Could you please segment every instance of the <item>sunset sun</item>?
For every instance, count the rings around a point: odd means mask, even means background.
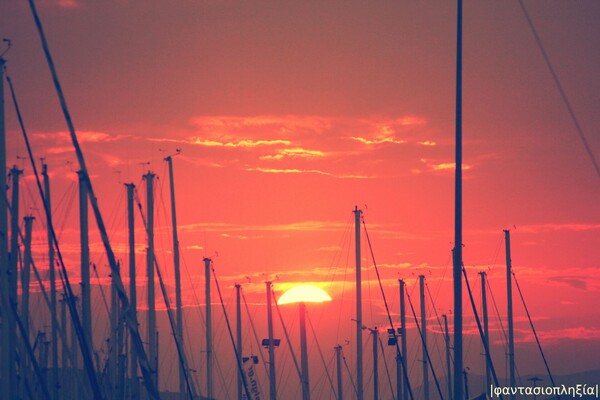
[[[299,285],[286,290],[277,302],[279,305],[293,303],[308,302],[319,303],[333,300],[332,299],[331,296],[322,289],[312,285]]]

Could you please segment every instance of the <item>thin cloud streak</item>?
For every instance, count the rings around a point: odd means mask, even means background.
[[[363,179],[374,178],[372,177],[361,175],[340,175],[319,170],[313,169],[304,170],[298,169],[284,169],[266,168],[262,168],[247,168],[246,171],[253,171],[265,173],[284,174],[302,174],[304,173],[321,175],[344,179]]]

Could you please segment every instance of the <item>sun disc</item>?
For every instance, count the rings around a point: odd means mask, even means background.
[[[284,292],[277,302],[278,305],[293,303],[308,302],[321,303],[319,302],[331,301],[332,299],[324,290],[318,287],[311,285],[299,285],[291,288]]]

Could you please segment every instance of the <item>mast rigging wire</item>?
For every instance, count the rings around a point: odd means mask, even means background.
[[[176,335],[175,323],[172,309],[164,283],[158,261],[155,256],[153,257],[155,270],[159,279],[159,284],[163,297],[164,302],[167,309],[167,313],[170,326],[178,354],[178,359],[181,367],[184,372],[184,375],[186,383],[186,387],[190,400],[193,400],[196,391],[192,389],[188,375],[188,370],[189,370],[185,356],[184,350],[177,334]],[[136,198],[138,205],[138,209],[145,228],[147,229],[147,222],[142,210],[142,206],[137,195]]]
[[[11,309],[15,319],[26,348],[28,354],[34,368],[34,370],[39,382],[43,396],[47,400],[51,399],[46,382],[38,364],[32,347],[27,336],[27,332],[18,314],[16,301],[11,301]]]
[[[296,356],[291,345],[291,341],[290,341],[288,332],[281,313],[277,300],[274,290],[272,290],[272,295],[274,300],[276,310],[280,319],[281,324],[284,331],[291,355],[299,378],[302,383],[302,376],[300,368],[298,364]]]
[[[536,43],[552,76],[554,82],[565,105],[588,156],[593,165],[597,175],[600,179],[600,167],[582,129],[576,115],[557,75],[541,40],[541,39],[525,6],[523,0],[519,0],[520,7],[525,17],[534,37]]]
[[[542,349],[540,341],[532,321],[528,308],[526,304],[521,290],[518,282],[513,271],[512,273],[513,277],[521,299],[525,309],[526,313],[536,341],[538,347],[544,362],[545,367],[550,379],[553,386],[556,386],[551,372],[544,353]]]
[[[212,260],[211,261],[211,267],[216,286],[220,300],[224,314],[227,327],[233,349],[235,354],[236,362],[238,367],[238,371],[241,375],[244,388],[246,393],[247,399],[251,399],[250,393],[240,360],[240,356],[237,351],[237,349],[229,320],[226,310],[225,306],[216,274]]]
[[[384,345],[383,347],[383,342],[380,336],[379,335],[378,339],[380,347],[382,353],[382,357],[384,364],[385,369],[390,390],[392,395],[392,398],[396,398],[394,391],[388,366],[387,359],[385,356]]]
[[[439,396],[443,400],[443,396],[432,361],[430,357],[428,349],[424,339],[422,331],[416,315],[416,313],[410,296],[407,291],[407,297],[416,325],[426,355],[436,386]]]
[[[358,391],[354,381],[352,377],[352,374],[347,363],[347,361],[342,348],[342,358],[351,383],[355,394],[358,396]]]
[[[381,280],[378,267],[375,258],[370,239],[363,216],[362,219],[364,230],[374,267],[377,276],[378,282],[384,303],[386,312],[390,326],[393,332],[393,336],[396,341],[396,348],[397,354],[400,358],[402,365],[403,372],[405,385],[408,389],[410,396],[411,400],[413,400],[413,394],[411,386],[409,380],[406,367],[406,361],[404,356],[401,352],[398,341],[397,333],[392,320],[387,301]],[[441,391],[438,384],[438,391],[440,392],[440,396],[443,400],[443,398]]]
[[[312,324],[311,318],[310,317],[308,313],[308,311],[306,311],[306,315],[317,347],[319,354],[325,368],[325,373],[331,389],[334,395],[335,399],[338,399],[338,397],[335,390],[332,379],[329,373],[329,371],[327,367],[327,363],[325,361],[322,350],[319,344],[316,333]]]
[[[241,287],[240,290],[245,307],[250,323],[256,342],[257,345],[259,349],[261,348],[261,344],[257,334],[253,320],[243,291]],[[268,377],[267,363],[264,357],[263,351],[259,351],[259,353],[263,366],[265,370],[265,373]]]
[[[36,266],[33,258],[30,259],[30,264],[41,290],[42,294],[49,311],[51,309],[50,300],[43,284],[39,271]],[[66,343],[66,331],[65,334],[61,327],[56,316],[51,313],[51,319],[53,319],[56,324],[58,333],[61,339],[62,345],[65,346],[67,355],[69,360],[73,361],[73,355],[69,347]],[[17,227],[17,233],[21,243],[25,243],[25,238],[23,233],[20,227]],[[8,198],[6,196],[6,204],[9,204]],[[12,213],[12,209],[10,206],[8,211]],[[19,256],[21,256],[21,252],[19,250]],[[6,75],[8,80],[8,73],[7,75]],[[8,84],[12,87],[10,83]]]
[[[463,264],[462,270],[465,280],[471,304],[473,309],[474,315],[478,328],[484,347],[487,361],[489,362],[491,372],[496,386],[500,386],[498,380],[490,353],[488,341],[484,340],[485,336],[482,327],[476,308],[475,302],[473,296],[468,279],[465,267]]]
[[[442,326],[441,320],[437,311],[437,309],[435,305],[435,302],[431,294],[428,283],[426,281],[425,283],[425,287],[430,299],[432,307],[434,311],[438,324],[441,333],[444,333],[444,329]],[[435,344],[436,350],[438,351],[438,355],[441,360],[442,356],[438,344],[437,346],[437,341],[436,339]]]

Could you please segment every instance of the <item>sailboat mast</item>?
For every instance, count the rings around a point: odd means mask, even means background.
[[[12,179],[11,221],[11,244],[9,257],[8,272],[7,276],[9,283],[9,294],[10,302],[16,305],[17,299],[17,274],[19,246],[18,241],[18,234],[19,228],[18,224],[19,210],[19,176],[23,173],[14,165],[10,172]],[[7,319],[9,332],[9,347],[7,350],[11,352],[12,359],[11,364],[16,369],[16,320],[12,314],[12,310],[8,310],[10,314]]]
[[[484,335],[484,349],[486,372],[486,388],[489,388],[491,383],[490,366],[489,361],[491,356],[486,349],[489,349],[489,332],[488,313],[487,304],[486,281],[486,274],[485,270],[480,272],[481,279],[482,301],[482,312]]]
[[[448,392],[448,399],[452,399],[452,371],[451,367],[450,346],[450,339],[448,325],[448,319],[446,314],[443,314],[442,317],[444,321],[444,334],[446,353],[447,378]]]
[[[127,193],[127,205],[128,227],[129,257],[129,288],[130,306],[133,317],[137,322],[136,275],[135,244],[134,206],[134,193],[135,185],[132,183],[125,184]],[[131,398],[136,400],[140,398],[139,387],[137,375],[137,355],[133,341],[131,339],[130,344],[131,348],[129,352],[130,361],[129,365],[130,371],[130,378]]]
[[[205,301],[206,307],[205,311],[206,323],[206,359],[207,371],[206,369],[207,396],[210,400],[213,398],[212,366],[212,320],[211,305],[210,282],[210,270],[211,258],[204,258],[203,260],[205,264]]]
[[[509,368],[509,382],[511,387],[515,387],[515,371],[514,348],[514,331],[513,314],[512,291],[512,268],[510,242],[510,230],[504,230],[505,238],[506,260],[507,293],[508,333],[508,346]],[[512,400],[516,397],[511,394],[510,399]]]
[[[405,284],[404,280],[399,280],[400,292],[400,307],[401,341],[402,355],[405,361],[402,368],[406,369],[407,351],[406,323],[405,295]],[[402,389],[402,399],[408,400],[408,371],[403,371],[404,381],[404,385],[401,385]],[[398,395],[400,400],[400,393],[399,395]]]
[[[28,342],[30,335],[29,332],[29,317],[30,277],[32,257],[31,249],[32,233],[32,225],[34,217],[30,215],[24,217],[25,230],[24,243],[23,267],[21,273],[21,287],[22,293],[21,316],[25,334],[24,336]],[[28,365],[26,362],[24,365]]]
[[[337,400],[343,400],[343,388],[342,373],[341,354],[342,346],[338,344],[335,348],[336,360],[337,384]]]
[[[301,348],[301,373],[302,395],[302,400],[310,400],[310,394],[308,362],[307,337],[306,334],[306,306],[304,302],[300,302],[299,305],[300,330]]]
[[[420,298],[421,316],[422,338],[422,346],[423,368],[423,380],[424,396],[424,400],[429,400],[429,384],[428,373],[427,350],[427,330],[426,311],[425,296],[424,275],[419,275]]]
[[[46,201],[47,219],[48,254],[50,286],[51,326],[51,340],[52,362],[52,370],[50,383],[50,391],[54,399],[58,397],[58,351],[57,328],[57,304],[56,281],[56,271],[54,246],[51,229],[52,221],[51,210],[50,181],[47,169],[47,164],[43,163],[42,168],[42,172],[44,184],[44,195]]]
[[[269,364],[269,386],[270,400],[276,400],[276,382],[275,365],[274,342],[273,328],[272,307],[272,289],[271,291],[272,282],[268,281],[266,282],[267,300],[267,307],[268,329],[268,342]]]
[[[210,274],[211,258],[204,258],[205,268],[205,288],[206,310],[205,314],[206,320],[206,349],[207,381],[207,396],[209,399],[213,399],[213,379],[212,362],[213,358],[212,351],[212,320],[211,305],[210,282]]]
[[[371,330],[372,334],[373,365],[373,388],[374,392],[373,399],[378,400],[379,396],[379,385],[378,362],[378,330],[376,326],[375,328]]]
[[[76,329],[74,324],[71,319],[71,324],[69,324],[70,334],[70,341],[71,353],[72,351],[71,357],[72,367],[74,371],[78,371],[78,345]],[[78,379],[78,377],[75,377],[75,381],[73,382],[74,390],[74,397],[78,396],[81,389]],[[77,305],[78,298],[74,296],[73,301],[76,309]],[[67,305],[68,308],[68,302]]]
[[[60,313],[61,333],[63,337],[61,349],[61,364],[62,368],[61,381],[62,379],[61,386],[63,388],[67,388],[67,380],[69,375],[67,372],[67,347],[65,346],[66,342],[67,322],[67,305],[68,299],[66,294],[62,293],[61,299],[59,300],[60,306]],[[63,397],[67,394],[63,392]]]
[[[155,297],[154,272],[154,212],[153,183],[155,174],[150,171],[142,177],[146,180],[147,198],[147,240],[148,244],[147,253],[147,266],[146,270],[148,286],[147,289],[148,315],[148,332],[147,334],[149,346],[149,360],[153,375],[152,383],[154,388],[158,389],[158,362],[157,347],[156,324]]]
[[[243,349],[242,332],[241,309],[241,284],[235,284],[236,296],[236,340],[237,344],[236,346],[238,361],[238,365],[243,365],[243,358],[242,353]],[[242,400],[243,396],[243,376],[242,378],[243,369],[238,368],[237,391],[237,399]]]
[[[7,174],[6,167],[6,141],[5,126],[4,103],[4,70],[5,62],[4,58],[0,57],[0,190],[2,190],[2,194],[0,194],[0,279],[2,302],[2,316],[8,316],[7,320],[11,319],[9,287],[8,274],[8,217],[7,212],[8,206],[7,202],[6,189],[7,185],[6,178]],[[15,374],[16,366],[15,361],[14,346],[11,346],[11,331],[8,326],[3,324],[2,329],[2,359],[1,366],[2,376],[1,385],[2,393],[7,395],[10,399],[16,397],[16,378]]]
[[[110,390],[111,396],[114,400],[118,398],[118,383],[117,385],[118,373],[119,354],[118,349],[118,332],[117,334],[119,317],[118,302],[117,293],[113,275],[111,273],[111,280],[110,297],[111,301],[110,316],[110,331],[109,364]],[[118,267],[119,263],[117,263]]]
[[[402,398],[402,364],[402,360],[400,352],[398,346],[396,346],[396,396],[396,400],[401,400]]]
[[[362,211],[355,206],[354,215],[355,213],[355,222],[356,268],[356,321],[357,325],[356,334],[356,340],[357,362],[356,366],[357,370],[357,400],[363,400],[363,395],[364,391],[363,386],[363,363],[362,340],[362,294],[361,269],[360,218]]]
[[[90,353],[93,354],[93,345],[91,315],[91,293],[90,270],[89,241],[88,195],[86,179],[84,174],[78,170],[79,194],[80,233],[80,251],[81,263],[80,267],[81,275],[81,296],[82,318],[84,336]]]
[[[456,90],[455,131],[456,140],[455,157],[455,233],[453,255],[454,322],[454,400],[463,400],[463,385],[461,381],[461,376],[463,368],[463,327],[462,298],[462,211],[462,0],[457,0],[457,33],[456,68]]]
[[[180,257],[177,225],[175,197],[174,178],[173,165],[171,156],[164,158],[168,165],[169,174],[172,228],[173,252],[175,284],[176,308],[176,319],[177,323],[176,328],[176,333],[179,343],[183,344],[183,324],[182,301],[181,289],[180,266]],[[186,395],[184,370],[182,365],[179,365],[179,383],[180,399],[185,400]]]

